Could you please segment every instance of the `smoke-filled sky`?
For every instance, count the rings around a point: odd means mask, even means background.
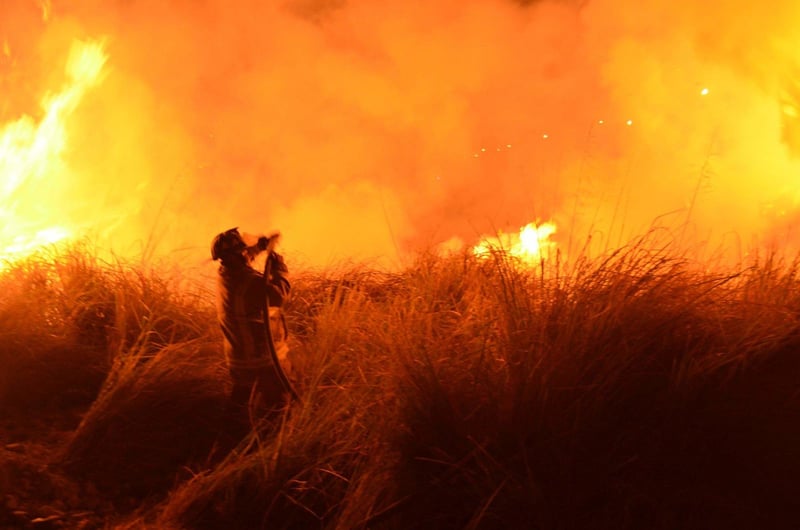
[[[102,39],[107,57],[101,81],[87,92],[69,117],[63,161],[69,171],[32,182],[47,200],[48,215],[97,230],[123,254],[146,250],[195,260],[206,259],[212,236],[235,225],[248,232],[282,231],[284,251],[299,262],[320,266],[341,258],[379,258],[395,264],[409,251],[458,239],[468,244],[495,230],[513,231],[529,222],[553,220],[560,229],[554,238],[570,253],[590,234],[604,245],[617,245],[657,222],[674,227],[690,221],[683,233],[699,241],[725,242],[741,253],[751,241],[790,241],[800,189],[800,130],[795,122],[800,85],[800,4],[794,0],[754,3],[741,0],[612,0],[515,2],[511,0],[275,0],[0,0],[0,127],[25,115],[40,118],[42,98],[65,85],[64,69],[72,42]]]

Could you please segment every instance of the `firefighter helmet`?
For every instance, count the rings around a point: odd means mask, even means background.
[[[237,226],[219,234],[214,238],[211,248],[212,260],[219,260],[229,256],[239,254],[247,248],[247,245],[239,232]]]

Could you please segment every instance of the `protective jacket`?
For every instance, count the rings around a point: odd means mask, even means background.
[[[270,328],[279,356],[284,355],[288,349],[286,344],[287,330],[281,307],[290,290],[288,271],[282,259],[274,259],[269,283],[265,281],[264,275],[243,262],[234,264],[224,264],[220,266],[218,280],[218,317],[225,341],[225,354],[231,368],[255,369],[269,365],[271,361],[268,351],[266,331],[264,325],[265,299],[268,299],[270,308]]]

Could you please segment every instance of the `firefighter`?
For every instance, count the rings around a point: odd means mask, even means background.
[[[215,236],[211,249],[212,259],[221,261],[218,273],[217,306],[218,319],[224,336],[224,349],[232,384],[230,408],[236,420],[247,421],[251,399],[260,415],[278,411],[287,400],[286,379],[276,358],[270,354],[265,318],[269,319],[270,331],[277,350],[286,350],[286,324],[280,309],[290,290],[287,267],[281,255],[270,250],[270,269],[266,277],[252,266],[256,257],[270,247],[270,238],[261,236],[255,245],[248,246],[236,227]],[[268,307],[271,315],[264,315]]]

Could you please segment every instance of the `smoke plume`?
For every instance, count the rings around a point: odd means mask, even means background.
[[[533,220],[553,220],[558,226],[557,241],[568,255],[589,235],[601,246],[618,245],[657,222],[695,241],[728,246],[741,255],[752,242],[793,241],[798,196],[797,115],[800,6],[793,0],[756,4],[744,1],[600,0],[589,1],[433,0],[427,2],[352,0],[169,0],[4,0],[0,7],[0,123],[41,114],[40,97],[60,87],[71,42],[101,38],[108,56],[102,81],[86,95],[70,118],[65,159],[71,180],[61,185],[59,215],[71,223],[103,211],[93,230],[122,254],[170,255],[197,261],[207,258],[209,241],[216,233],[236,225],[249,232],[282,231],[284,251],[302,264],[323,265],[342,258],[373,259],[395,265],[416,249],[458,240],[468,244],[495,230],[513,231]]]

